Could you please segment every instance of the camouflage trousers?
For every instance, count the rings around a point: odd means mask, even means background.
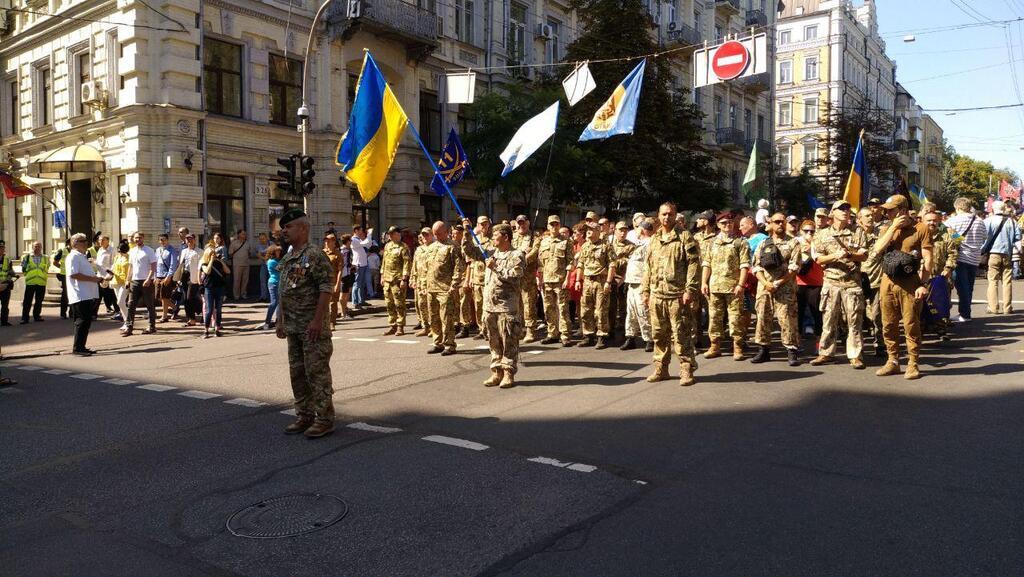
[[[503,370],[515,374],[518,366],[519,345],[523,332],[523,320],[518,316],[507,313],[487,312],[485,316],[485,321],[491,358],[490,368]]]
[[[545,315],[545,320],[549,337],[569,340],[571,329],[569,314],[569,291],[560,283],[545,283],[543,287],[543,299]]]
[[[781,341],[785,348],[793,350],[799,348],[799,336],[795,295],[791,292],[788,299],[780,299],[771,293],[763,292],[756,297],[755,308],[757,316],[754,343],[763,346],[770,345],[774,322],[777,321],[780,329]]]
[[[475,325],[479,327],[482,323],[477,322],[473,305],[472,290],[467,293],[465,288],[460,288],[457,294],[457,303],[456,307],[459,315],[460,321],[463,326]]]
[[[703,315],[708,309],[708,302],[706,297],[699,293],[697,297],[692,299],[689,306],[692,317],[690,332],[692,339],[696,347],[702,333]]]
[[[652,337],[654,344],[653,362],[667,367],[671,360],[673,348],[680,361],[680,366],[687,365],[695,372],[698,367],[695,355],[691,329],[692,316],[688,305],[683,305],[678,298],[663,298],[652,295],[649,300]]]
[[[595,335],[600,336],[608,336],[608,294],[604,289],[604,277],[596,279],[584,278],[580,303],[580,320],[583,336],[589,336]]]
[[[525,329],[531,331],[535,330],[537,325],[536,310],[536,303],[538,292],[535,276],[527,275],[523,280],[520,292],[521,304],[521,309],[523,313],[523,320]]]
[[[639,284],[632,284],[627,285],[628,289],[626,300],[626,315],[624,323],[626,337],[635,337],[639,336],[645,341],[652,341],[652,336],[651,321],[648,313],[648,309],[644,306]]]
[[[865,292],[865,306],[866,320],[871,328],[875,344],[880,345],[884,344],[880,302],[880,287],[875,287]]]
[[[425,288],[420,290],[419,288],[414,291],[414,299],[416,311],[421,328],[431,329],[429,295]]]
[[[889,281],[887,277],[883,277],[882,284],[880,288],[880,304],[883,326],[883,334],[888,357],[894,360],[898,360],[900,345],[899,340],[901,323],[905,334],[907,354],[910,363],[918,363],[922,338],[921,327],[921,312],[925,301],[915,299],[913,292],[903,288]]]
[[[480,332],[486,337],[487,329],[486,321],[484,316],[483,305],[484,300],[483,295],[483,285],[474,284],[472,287],[473,299],[472,305],[476,321],[479,327]]]
[[[436,293],[432,291],[429,295],[429,304],[431,327],[434,345],[452,349],[456,347],[454,327],[457,313],[455,303],[457,297],[450,292]]]
[[[400,280],[384,282],[383,288],[386,301],[388,316],[388,322],[389,326],[396,326],[404,329],[406,316],[406,296]]]
[[[621,285],[613,285],[608,300],[608,319],[609,333],[613,333],[619,328],[625,326],[625,322],[627,311],[627,285],[623,284]]]
[[[307,416],[314,417],[319,421],[333,421],[334,415],[332,377],[329,363],[333,352],[333,344],[330,332],[326,330],[316,342],[309,342],[304,334],[287,334],[288,364],[296,414],[300,417]]]
[[[742,321],[743,295],[738,297],[731,293],[712,293],[708,296],[709,318],[708,336],[712,344],[719,343],[723,336],[722,328],[727,315],[729,322],[729,333],[734,341],[738,340],[743,341],[746,337],[746,329]]]
[[[835,353],[841,318],[845,320],[847,327],[846,353],[847,359],[861,358],[863,345],[862,332],[862,320],[864,315],[865,305],[863,289],[858,286],[843,287],[826,283],[822,289],[820,307],[822,314],[822,330],[818,354],[822,356],[832,357]]]

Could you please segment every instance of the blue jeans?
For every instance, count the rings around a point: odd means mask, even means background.
[[[265,263],[259,267],[260,295],[260,300],[268,300],[270,297],[270,293],[268,289],[268,280],[269,274]]]
[[[269,302],[265,322],[266,325],[270,325],[274,321],[274,317],[278,304],[278,285],[277,283],[263,285],[269,294]]]
[[[215,327],[218,328],[222,326],[222,309],[226,287],[222,286],[220,287],[206,287],[204,290],[205,303],[204,318],[204,327],[208,329],[211,325],[211,318],[216,311],[216,322]]]
[[[369,295],[366,290],[367,279],[369,271],[367,266],[360,266],[356,268],[354,283],[352,291],[352,305],[360,305],[364,304]]]
[[[959,315],[966,319],[971,319],[971,307],[973,296],[973,291],[976,277],[978,270],[977,266],[964,263],[958,261],[954,273],[953,280],[959,301],[958,306]]]

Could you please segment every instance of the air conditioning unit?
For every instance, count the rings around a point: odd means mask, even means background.
[[[536,36],[540,38],[550,39],[553,35],[553,30],[550,24],[543,23],[539,23],[537,26]]]
[[[668,27],[667,28],[669,32],[671,32],[675,31],[678,27],[678,26],[677,22],[673,21],[668,23]]]
[[[80,98],[83,105],[101,106],[105,104],[106,98],[106,93],[100,80],[92,80],[80,84]]]

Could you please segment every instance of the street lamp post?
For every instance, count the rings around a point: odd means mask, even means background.
[[[313,20],[308,38],[303,65],[303,76],[302,83],[301,104],[297,112],[301,122],[301,155],[305,158],[308,154],[309,106],[309,68],[310,58],[319,21],[326,9],[334,0],[325,0],[318,8]],[[308,195],[303,195],[303,206],[304,212],[309,213],[309,200]]]

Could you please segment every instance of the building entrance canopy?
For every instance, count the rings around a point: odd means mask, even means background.
[[[66,173],[104,173],[107,168],[100,152],[90,145],[76,145],[61,148],[45,154],[30,163],[27,170],[28,176],[47,179],[63,179]]]

